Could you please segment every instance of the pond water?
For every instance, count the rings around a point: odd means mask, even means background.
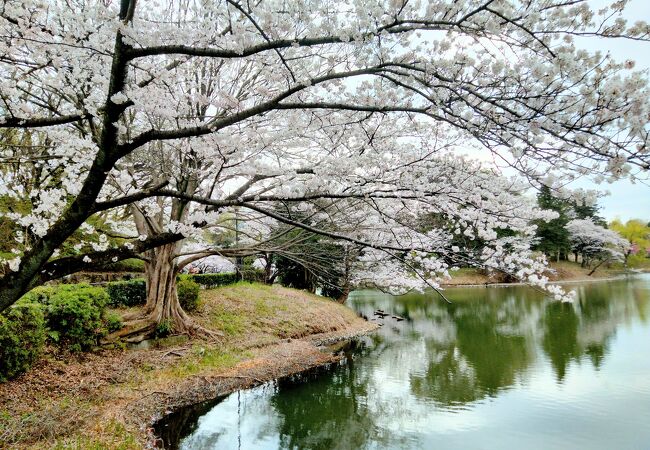
[[[533,450],[568,449],[650,449],[650,275],[643,275],[629,279],[566,286],[577,291],[577,300],[571,304],[555,302],[526,287],[476,288],[456,288],[445,291],[453,303],[447,304],[434,294],[393,297],[373,291],[353,292],[348,305],[371,318],[376,308],[406,318],[402,322],[386,316],[383,327],[346,351],[346,359],[333,367],[233,394],[222,399],[182,410],[161,422],[157,430],[165,437],[167,448],[198,449],[521,449]]]

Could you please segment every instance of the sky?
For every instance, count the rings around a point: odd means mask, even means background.
[[[650,185],[634,184],[628,181],[620,181],[610,184],[597,185],[587,180],[580,180],[571,186],[609,191],[610,195],[599,200],[599,204],[602,208],[601,213],[608,221],[617,218],[624,220],[635,218],[650,220]],[[635,68],[650,70],[650,44],[641,42],[619,39],[585,39],[577,42],[588,50],[595,51],[610,52],[611,56],[620,61],[632,60],[636,62]],[[632,23],[639,20],[650,22],[650,0],[630,0],[623,17]],[[610,2],[605,0],[591,0],[589,3],[597,9]]]
[[[597,190],[605,195],[598,200],[598,204],[601,208],[599,213],[608,221],[618,219],[625,221],[636,218],[641,219],[645,222],[650,221],[650,173],[647,180],[635,184],[627,180],[620,180],[613,183],[604,182],[600,184],[595,183],[585,176],[563,186],[569,189]],[[616,60],[622,62],[629,60],[635,61],[635,70],[647,70],[650,79],[650,43],[623,39],[609,39],[589,37],[575,39],[576,45],[592,52],[600,51],[604,53],[608,53]],[[650,0],[630,0],[622,16],[631,24],[640,20],[650,22]],[[462,149],[460,153],[489,164],[493,163],[491,155],[479,149]],[[587,0],[593,10],[598,10],[615,0]],[[515,171],[507,167],[498,167],[505,176],[517,175]]]

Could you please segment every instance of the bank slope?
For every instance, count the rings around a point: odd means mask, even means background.
[[[212,398],[336,360],[336,356],[322,350],[320,345],[370,332],[377,326],[358,317],[354,311],[331,300],[301,291],[275,286],[240,283],[230,286],[201,291],[201,305],[193,318],[203,326],[220,333],[221,337],[215,341],[171,339],[162,340],[146,349],[130,350],[121,349],[101,350],[88,354],[74,355],[49,354],[36,364],[31,371],[8,383],[0,384],[0,448],[71,448],[140,449],[150,445],[155,438],[149,428],[156,419],[177,407]]]

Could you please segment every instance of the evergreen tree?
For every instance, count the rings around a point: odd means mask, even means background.
[[[568,232],[565,225],[571,220],[572,206],[569,201],[553,196],[551,190],[548,186],[542,186],[537,196],[538,205],[542,208],[548,210],[552,210],[558,213],[558,217],[549,221],[544,221],[540,220],[536,221],[538,242],[535,248],[557,261],[561,259],[565,259],[571,247]]]
[[[575,213],[575,219],[589,219],[595,224],[607,228],[607,223],[605,219],[601,216],[599,214],[600,207],[597,205],[587,205],[583,199],[581,202],[577,202],[577,201],[573,203],[573,210]]]

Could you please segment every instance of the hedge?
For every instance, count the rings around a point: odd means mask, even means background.
[[[266,275],[264,270],[258,269],[244,269],[241,273],[243,281],[254,282],[264,283],[266,279]]]
[[[0,314],[0,383],[15,377],[29,369],[39,356],[41,354],[46,337],[45,321],[42,305],[24,300],[21,300]]]
[[[238,280],[237,274],[233,272],[234,273],[221,273],[199,274],[190,274],[185,276],[192,280],[200,285],[205,288],[210,288],[232,284],[236,283]]]
[[[236,273],[215,273],[213,274],[185,274],[179,275],[177,289],[182,308],[191,311],[196,308],[198,300],[198,287],[211,288],[233,284],[237,282],[238,278]],[[133,280],[107,283],[106,289],[109,299],[109,305],[117,307],[123,306],[128,307],[142,305],[146,304],[146,282],[142,279],[137,279]],[[254,282],[262,276],[263,272],[258,273],[250,271],[245,273],[245,279],[249,279]],[[182,291],[189,288],[191,292],[196,291],[196,296],[190,293],[188,298]],[[189,284],[183,283],[184,280],[190,281],[198,285],[194,287]]]
[[[146,282],[142,279],[133,279],[135,280],[113,282],[107,283],[106,290],[110,299],[108,303],[112,306],[124,306],[128,307],[142,305],[146,304]],[[237,274],[233,273],[188,274],[181,274],[178,278],[179,283],[183,280],[191,280],[206,289],[233,284],[239,281]],[[264,281],[264,271],[243,271],[243,279],[249,281]],[[181,297],[180,291],[178,296]]]
[[[107,283],[106,292],[109,298],[109,304],[116,307],[123,306],[128,307],[142,305],[146,304],[146,283],[144,279],[135,279],[133,280]]]
[[[235,272],[230,273],[219,273],[197,274],[189,274],[183,276],[191,279],[200,285],[205,288],[211,288],[233,284],[241,280]],[[256,282],[265,282],[265,274],[263,270],[252,269],[254,270],[245,270],[241,272],[241,278],[243,281]]]

